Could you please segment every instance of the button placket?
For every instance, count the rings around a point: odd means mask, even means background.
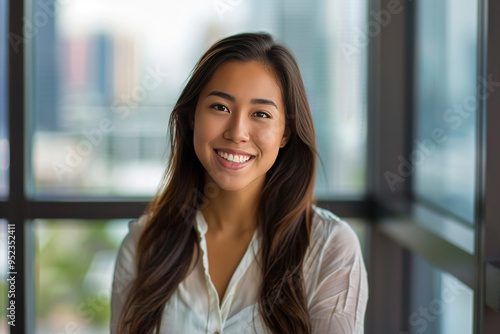
[[[209,268],[206,239],[205,236],[207,229],[206,223],[204,221],[201,211],[198,211],[197,221],[196,222],[200,236],[200,246],[203,252],[202,259],[205,275],[206,284],[207,288],[209,301],[208,322],[208,333],[222,333],[221,325],[222,323],[221,311],[219,305],[219,297],[217,293],[216,289],[212,282],[209,272]]]
[[[207,288],[209,292],[209,306],[208,325],[209,333],[215,333],[221,331],[221,312],[219,306],[218,295],[216,291],[215,287],[211,281],[209,274],[206,273]]]

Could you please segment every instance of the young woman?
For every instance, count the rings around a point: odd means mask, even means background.
[[[276,44],[268,34],[245,33],[228,37],[214,44],[199,60],[170,117],[171,156],[162,187],[151,203],[146,214],[129,223],[129,231],[119,251],[113,280],[111,326],[112,333],[239,333],[363,333],[363,322],[368,294],[366,273],[357,236],[348,225],[330,212],[317,207],[313,194],[317,152],[313,124],[300,72],[292,54],[286,47]]]

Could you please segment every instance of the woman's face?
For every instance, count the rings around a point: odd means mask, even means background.
[[[264,184],[266,172],[271,168],[277,157],[280,147],[286,145],[285,130],[285,115],[281,89],[274,76],[268,68],[257,62],[243,62],[231,61],[220,66],[200,94],[195,112],[193,128],[194,134],[194,148],[198,158],[211,178],[220,188],[230,191],[235,191],[245,189],[260,189]]]

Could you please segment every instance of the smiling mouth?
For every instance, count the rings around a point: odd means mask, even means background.
[[[251,160],[256,157],[253,155],[245,155],[229,154],[225,152],[219,151],[215,149],[214,150],[217,155],[218,155],[225,160],[235,163],[245,163]]]

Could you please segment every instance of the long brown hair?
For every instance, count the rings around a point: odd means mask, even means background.
[[[196,156],[193,146],[193,131],[190,126],[200,93],[219,66],[228,61],[257,61],[271,68],[281,86],[285,106],[286,126],[291,133],[286,146],[281,149],[274,164],[267,173],[258,208],[259,227],[262,237],[260,265],[263,279],[259,294],[259,310],[265,323],[273,333],[311,333],[311,327],[303,283],[302,264],[308,246],[312,215],[313,193],[317,155],[314,129],[306,94],[298,66],[291,52],[284,46],[275,43],[270,35],[265,33],[243,33],[228,37],[217,42],[204,54],[195,67],[170,116],[170,156],[168,166],[162,181],[162,186],[147,209],[148,219],[137,248],[137,275],[131,286],[125,305],[120,316],[119,333],[151,333],[160,330],[163,311],[167,302],[183,279],[187,276],[194,253],[199,257],[199,241],[194,222],[196,212],[207,199],[203,167]]]

